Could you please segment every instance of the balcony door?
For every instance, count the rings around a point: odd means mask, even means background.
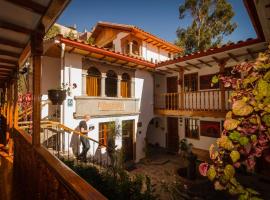
[[[124,160],[125,162],[132,161],[135,159],[134,152],[135,145],[134,140],[134,120],[123,120],[122,123],[122,146],[124,153]]]
[[[167,147],[168,151],[173,153],[177,153],[179,149],[179,143],[178,126],[178,118],[176,117],[167,117]]]
[[[178,80],[177,76],[172,76],[174,77],[167,77],[167,93],[171,93],[166,95],[166,109],[173,110],[174,110],[178,108],[178,101],[179,103],[178,96]]]

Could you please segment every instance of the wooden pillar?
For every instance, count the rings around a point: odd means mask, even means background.
[[[184,109],[184,69],[183,67],[179,67],[179,77],[180,93],[180,107],[179,107],[180,109]]]
[[[106,73],[102,73],[101,82],[101,97],[106,97],[105,91],[106,83],[106,76],[107,78]]]
[[[119,98],[123,97],[121,95],[121,82],[122,78],[121,75],[118,75],[117,80],[117,97]]]
[[[221,112],[225,112],[226,108],[225,107],[225,90],[224,85],[222,81],[220,81],[220,85],[221,97]],[[224,74],[225,70],[225,66],[227,61],[223,60],[220,60],[222,61],[218,62],[219,68],[220,68],[219,72],[222,76]]]
[[[40,129],[41,109],[41,57],[43,53],[43,45],[44,27],[41,23],[38,27],[38,30],[37,30],[32,34],[31,39],[31,51],[32,55],[33,75],[33,126],[32,143],[35,147],[40,145]]]
[[[14,86],[14,105],[13,103],[14,107],[14,126],[12,127],[17,127],[18,125],[18,79],[19,78],[15,79]],[[18,73],[18,67],[17,69],[16,76]]]

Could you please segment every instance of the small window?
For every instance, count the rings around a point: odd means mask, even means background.
[[[106,74],[107,78],[106,76],[105,83],[105,93],[107,97],[116,97],[117,95],[117,77],[116,73],[112,70],[109,70]]]
[[[171,53],[168,53],[168,58],[171,58]]]
[[[86,81],[86,91],[88,96],[100,96],[101,86],[101,75],[100,71],[96,68],[94,67],[90,67],[87,72],[88,72],[88,75]]]
[[[132,44],[133,42],[132,49],[132,53],[136,55],[139,55],[139,45],[137,41],[133,41]]]
[[[188,138],[195,139],[199,139],[199,132],[198,123],[198,119],[186,118],[185,121],[185,137]]]
[[[121,96],[127,98],[131,97],[131,89],[130,78],[129,74],[125,73],[123,73],[121,83]]]

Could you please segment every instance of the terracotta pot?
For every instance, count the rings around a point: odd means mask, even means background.
[[[61,105],[66,98],[66,90],[54,89],[50,89],[52,90],[48,90],[48,97],[50,101],[51,101],[53,105]]]

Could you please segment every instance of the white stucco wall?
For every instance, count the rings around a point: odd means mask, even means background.
[[[148,143],[155,145],[157,145],[164,148],[166,147],[166,118],[162,117],[156,117],[155,119],[154,117],[153,123],[148,125],[147,136]]]
[[[154,64],[156,61],[158,62],[162,61],[167,60],[169,59],[168,54],[169,52],[165,50],[161,49],[158,48],[158,47],[148,43],[144,41],[142,43],[142,57],[147,60],[149,61],[153,60]]]
[[[121,47],[121,39],[127,36],[129,33],[121,32],[117,34],[116,39],[113,40],[113,43],[115,47],[115,51],[118,52],[122,52],[123,54]]]
[[[138,161],[144,157],[145,155],[143,149],[145,145],[145,139],[148,125],[150,121],[154,116],[153,109],[153,78],[152,74],[146,71],[142,70],[136,70],[135,75],[135,97],[140,99],[139,104],[140,108],[140,112],[138,122],[142,122],[142,126],[137,128],[136,141],[136,161]]]

